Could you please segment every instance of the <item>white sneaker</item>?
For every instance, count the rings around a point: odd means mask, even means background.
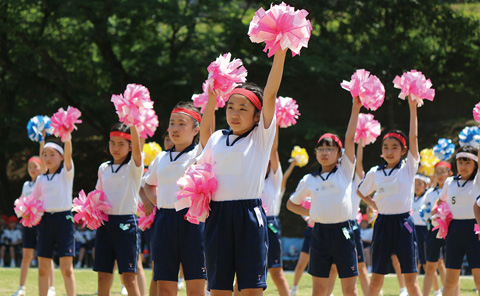
[[[0,267],[4,267],[4,260],[2,259],[0,259]]]
[[[15,259],[14,261],[13,258],[10,262],[10,266],[11,268],[16,267]]]
[[[76,269],[80,269],[81,267],[81,262],[80,261],[76,263],[75,267]]]
[[[128,295],[128,292],[124,285],[122,285],[121,291],[121,295]]]
[[[25,288],[26,287],[22,286],[13,294],[11,295],[14,296],[22,296],[26,295]]]
[[[296,286],[292,286],[290,293],[290,296],[296,296],[298,287]]]
[[[56,296],[56,291],[54,286],[50,286],[48,290],[47,296]]]
[[[208,290],[206,290],[206,296],[210,296],[210,291]]]
[[[185,289],[185,284],[183,280],[179,280],[177,284],[177,288],[178,290],[182,290]]]
[[[436,291],[434,291],[434,296],[441,296],[442,294],[442,290],[440,289]]]
[[[408,292],[406,288],[404,288],[400,289],[400,291],[399,296],[408,296]]]

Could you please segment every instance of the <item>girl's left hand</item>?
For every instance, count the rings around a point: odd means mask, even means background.
[[[362,105],[361,101],[359,97],[359,96],[355,97],[353,99],[353,105],[359,107],[363,106]]]
[[[410,94],[408,97],[408,102],[410,107],[415,107],[416,109],[417,105],[417,102],[414,100],[412,100]]]

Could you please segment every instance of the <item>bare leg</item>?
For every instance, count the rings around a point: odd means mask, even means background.
[[[177,282],[171,281],[157,281],[157,295],[168,296],[176,296],[177,294]]]
[[[456,286],[458,286],[459,279],[460,275],[460,269],[455,269],[447,268],[446,271],[446,279],[444,283],[443,295],[455,295]]]
[[[62,274],[64,280],[65,288],[66,291],[68,296],[74,296],[76,293],[75,283],[75,279],[73,271],[73,257],[67,256],[65,257],[61,257],[60,260],[60,270]],[[47,286],[48,284],[48,279],[47,281]]]
[[[370,279],[367,270],[365,262],[359,262],[358,265],[358,270],[359,274],[358,278],[360,282],[362,290],[363,295],[367,295],[370,282]]]
[[[271,268],[270,267],[269,272],[278,290],[280,296],[288,296],[289,294],[289,287],[282,267],[274,267],[276,268]]]
[[[25,286],[26,279],[31,261],[33,258],[34,249],[30,248],[23,248],[22,251],[23,255],[22,256],[21,268],[20,277],[20,286]]]
[[[98,273],[98,296],[109,296],[110,294],[110,290],[113,283],[113,279],[114,279],[113,273],[99,272]]]
[[[54,261],[50,258],[42,257],[38,257],[39,266],[38,267],[38,285],[39,295],[42,296],[47,296],[49,286],[48,284],[48,280],[49,276],[51,273],[52,261]]]
[[[144,296],[145,294],[146,296],[146,280],[143,265],[143,254],[140,254],[138,258],[137,267],[137,283],[139,290],[140,295]]]
[[[206,282],[204,279],[197,279],[195,280],[187,280],[186,283],[187,296],[205,296],[206,294],[205,286]]]
[[[399,283],[400,289],[405,289],[406,285],[405,284],[404,278],[401,272],[401,269],[399,261],[397,256],[396,255],[392,255],[391,258],[393,267],[397,276],[398,281]]]
[[[437,277],[436,272],[438,264],[438,262],[433,262],[427,261],[425,269],[425,274],[423,284],[423,295],[429,295],[434,279]],[[437,288],[438,286],[438,279],[437,281]]]
[[[301,252],[299,258],[299,259],[295,268],[294,275],[294,280],[293,285],[292,290],[293,288],[293,287],[297,287],[302,276],[305,270],[308,265],[309,259],[309,254],[304,252]]]
[[[329,275],[328,282],[327,295],[331,295],[333,292],[335,284],[335,281],[338,274],[338,272],[335,264],[332,264]]]
[[[368,293],[367,295],[372,296],[378,296],[383,286],[384,280],[384,275],[382,274],[372,273],[372,275],[369,288]]]
[[[349,295],[354,296],[358,295],[357,292],[356,281],[357,283],[357,276],[353,276],[355,277],[343,278],[341,279],[342,287],[342,291],[343,295]]]
[[[418,273],[404,273],[403,275],[405,282],[406,287],[408,291],[409,296],[420,296],[422,295],[418,280]]]
[[[135,296],[140,296],[140,293],[137,281],[137,276],[135,273],[131,272],[123,272],[122,275],[123,283],[128,292],[128,295]]]

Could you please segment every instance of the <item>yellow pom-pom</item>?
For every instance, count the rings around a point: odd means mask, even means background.
[[[158,143],[154,142],[148,142],[150,143],[146,143],[143,148],[143,151],[145,155],[144,164],[148,167],[151,163],[162,150],[161,146]]]
[[[420,153],[420,166],[419,171],[423,174],[428,176],[432,176],[434,174],[435,164],[439,162],[440,161],[434,154],[433,149],[423,149]]]
[[[294,148],[291,153],[291,157],[295,159],[296,163],[296,165],[300,167],[304,167],[308,162],[309,161],[309,157],[305,149],[306,148],[301,148],[298,146],[294,146]]]

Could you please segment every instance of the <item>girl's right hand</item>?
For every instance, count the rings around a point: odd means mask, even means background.
[[[367,205],[373,209],[377,210],[378,212],[378,209],[374,200],[373,200]]]
[[[153,204],[150,202],[145,202],[144,205],[145,214],[146,216],[150,215],[153,211]]]

